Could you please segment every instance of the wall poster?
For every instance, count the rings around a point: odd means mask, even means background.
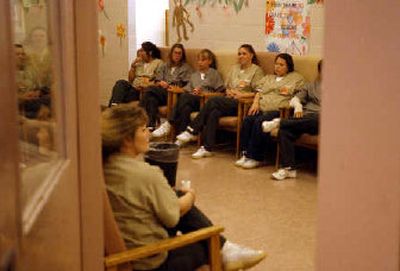
[[[308,41],[310,34],[311,23],[307,0],[266,0],[266,20],[265,24],[266,46],[267,51],[271,52],[288,53],[295,55],[303,55],[307,54],[308,48]]]

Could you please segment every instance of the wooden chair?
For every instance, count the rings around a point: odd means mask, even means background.
[[[236,157],[238,157],[239,159],[240,153],[240,133],[242,124],[245,117],[253,102],[253,98],[248,98],[244,99],[239,99],[238,109],[237,112],[237,116],[229,116],[221,117],[219,120],[219,128],[225,130],[236,133]]]
[[[172,112],[173,107],[176,105],[178,98],[179,94],[183,93],[184,91],[182,87],[176,86],[171,86],[168,90],[167,105],[165,106],[160,107],[159,110],[160,113],[164,112],[164,116],[169,117]]]
[[[163,106],[160,106],[158,109],[159,115],[160,117],[169,118],[171,115],[173,109],[177,102],[179,94],[183,93],[184,91],[182,87],[176,86],[171,86],[168,90],[167,105]],[[173,128],[172,130],[168,137],[170,141],[171,139],[172,141],[175,136],[175,132]]]
[[[244,99],[239,99],[238,107],[236,116],[224,116],[219,119],[219,129],[225,130],[227,131],[236,133],[236,157],[240,157],[240,132],[243,120],[247,113],[253,101],[253,98],[246,98]],[[202,108],[209,98],[223,95],[219,93],[209,93],[212,95],[204,95],[200,106]],[[199,112],[194,112],[191,116],[192,121]],[[198,140],[198,145],[201,146],[201,136]]]
[[[220,251],[220,234],[224,229],[220,226],[213,226],[193,232],[164,240],[140,247],[128,250],[125,245],[114,217],[106,190],[104,189],[103,195],[104,221],[104,227],[105,261],[104,259],[105,270],[110,271],[131,271],[133,270],[131,262],[136,260],[142,258],[188,245],[199,241],[208,239],[210,251],[209,260],[210,258],[210,266],[212,271],[222,271],[222,265]]]
[[[175,86],[171,86],[168,90],[167,105],[161,106],[158,107],[158,112],[160,117],[167,118],[169,117],[172,111],[172,109],[175,105],[177,101],[177,98],[178,94],[183,92],[183,89],[179,87]],[[143,97],[145,92],[146,92],[146,88],[154,85],[155,84],[151,82],[147,82],[147,83],[143,85],[144,86],[137,89],[140,91],[140,101]],[[139,101],[136,101],[132,103],[135,105],[139,105]],[[157,121],[160,122],[160,120]]]
[[[297,146],[304,147],[309,149],[318,150],[319,142],[319,135],[302,134],[295,142],[296,147]],[[278,143],[277,144],[277,149],[275,165],[276,168],[279,168],[280,160],[280,149],[278,137],[279,132],[279,128],[278,128],[271,130],[271,137],[275,139]],[[280,118],[282,119],[286,119],[293,115],[293,108],[286,107],[282,107],[281,109],[280,107]]]

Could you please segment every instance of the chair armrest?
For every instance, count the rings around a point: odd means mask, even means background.
[[[171,86],[166,90],[170,93],[174,93],[179,94],[184,92],[183,88],[178,86]]]
[[[113,254],[109,256],[105,257],[105,265],[107,268],[115,266],[142,258],[143,258],[166,251],[168,251],[177,248],[203,240],[208,239],[214,236],[218,236],[225,229],[221,226],[211,226],[206,228],[202,229],[179,236],[167,239],[147,245],[140,247],[128,250],[124,252]]]
[[[178,94],[180,94],[184,92],[183,88],[176,86],[171,86],[166,90],[168,91],[167,102],[167,118],[169,118],[172,112],[173,107],[176,105],[178,97]]]
[[[254,97],[249,97],[247,98],[239,98],[238,100],[239,104],[244,104],[251,105],[253,103],[254,99]]]
[[[254,98],[256,94],[257,93],[252,92],[250,93],[245,93],[241,94],[244,95],[238,98],[239,99],[248,100],[246,99],[250,100],[254,99]]]
[[[219,96],[223,96],[226,94],[219,92],[204,92],[199,96],[203,96],[206,100],[207,99],[211,97]]]
[[[204,105],[208,100],[210,98],[218,96],[223,96],[226,94],[219,92],[204,92],[199,95],[199,96],[203,97],[202,98],[200,102],[200,107],[203,107]]]
[[[144,83],[138,86],[137,85],[137,89],[142,91],[149,87],[155,86],[157,85],[156,83],[152,81],[153,82],[150,82]]]

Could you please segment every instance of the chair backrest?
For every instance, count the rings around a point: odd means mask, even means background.
[[[126,251],[127,249],[124,242],[119,230],[118,226],[115,220],[108,195],[104,186],[103,193],[104,225],[104,235],[105,255],[107,256],[116,253]],[[118,267],[118,271],[132,271],[132,267],[129,265],[122,265]]]

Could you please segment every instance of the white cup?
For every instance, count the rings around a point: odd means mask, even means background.
[[[181,188],[184,189],[190,189],[191,187],[191,181],[189,180],[182,180],[181,183]]]

